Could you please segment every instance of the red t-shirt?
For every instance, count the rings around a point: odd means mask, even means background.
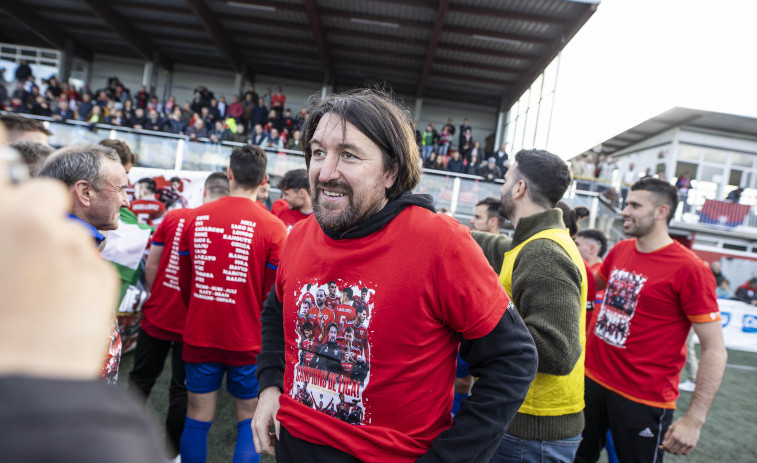
[[[261,328],[260,317],[263,299],[270,288],[263,288],[266,268],[278,268],[280,254],[286,240],[286,230],[280,220],[274,217],[259,202],[244,198],[227,196],[198,207],[187,221],[179,249],[180,254],[190,255],[192,268],[191,295],[185,324],[183,358],[189,362],[218,362],[230,365],[254,364],[261,345]]]
[[[685,342],[692,322],[701,323],[720,321],[713,274],[695,254],[676,241],[652,253],[641,253],[636,248],[636,239],[622,241],[613,246],[597,275],[607,282],[603,304],[593,323],[593,329],[588,337],[586,360],[586,375],[600,384],[631,400],[656,407],[674,409],[678,391],[679,375],[686,358]]]
[[[354,321],[356,318],[356,309],[348,304],[338,304],[334,309],[335,318],[341,332],[346,327],[347,323]]]
[[[280,218],[284,223],[287,228],[287,233],[289,233],[294,225],[298,222],[307,218],[313,214],[304,214],[298,210],[289,209],[289,203],[283,199],[278,199],[272,204],[271,211],[272,214]]]
[[[152,246],[162,246],[163,250],[149,297],[143,306],[143,318],[140,327],[149,335],[156,338],[170,341],[181,342],[186,312],[186,307],[182,298],[179,285],[179,244],[186,221],[193,211],[189,209],[177,209],[169,212],[158,227],[152,237]]]
[[[378,231],[362,238],[334,240],[325,235],[313,217],[294,227],[283,255],[276,283],[277,296],[283,305],[286,368],[278,418],[291,434],[312,443],[331,446],[368,462],[413,462],[428,450],[432,440],[451,425],[451,392],[453,384],[460,333],[467,339],[476,339],[488,334],[500,320],[509,303],[506,293],[466,227],[449,218],[412,205]],[[371,292],[370,301],[351,326],[360,325],[364,331],[355,335],[365,355],[361,361],[345,362],[344,339],[329,343],[333,328],[325,334],[324,343],[313,347],[315,354],[310,362],[303,362],[300,350],[301,335],[298,331],[298,303],[306,292],[328,291],[328,282],[334,280],[343,291],[348,286],[356,295],[366,286]],[[296,400],[297,391],[305,389],[326,403],[340,404],[340,392],[349,406],[349,413],[338,413],[336,418]],[[461,285],[459,275],[477,275]],[[358,353],[350,347],[348,354]]]
[[[586,333],[588,333],[590,328],[591,322],[593,317],[594,307],[594,302],[596,298],[596,283],[592,268],[591,268],[586,260],[582,259],[584,263],[587,277],[587,304],[586,311]]]
[[[156,200],[136,200],[130,203],[130,209],[137,217],[139,223],[152,226],[154,221],[164,215],[166,211],[164,204]]]

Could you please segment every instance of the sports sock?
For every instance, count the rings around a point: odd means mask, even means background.
[[[467,393],[459,393],[455,392],[454,395],[452,410],[452,414],[454,417],[459,410],[460,410],[462,401],[469,396],[468,395]]]
[[[184,463],[205,463],[207,455],[207,436],[213,421],[209,422],[195,420],[187,416],[185,420],[184,428],[180,442],[180,449],[181,461]]]
[[[247,419],[237,423],[238,433],[232,463],[258,463],[260,459],[260,455],[255,452],[252,429],[251,426],[251,419]]]

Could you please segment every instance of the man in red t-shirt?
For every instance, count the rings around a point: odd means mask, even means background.
[[[606,289],[604,300],[588,338],[585,369],[586,375],[586,424],[575,462],[595,462],[598,458],[609,427],[620,461],[661,461],[665,450],[674,454],[688,454],[696,445],[708,412],[722,379],[727,355],[723,339],[713,274],[695,254],[670,238],[667,228],[679,201],[675,187],[660,179],[646,178],[638,181],[632,186],[622,213],[624,233],[635,238],[618,242],[609,253],[596,274],[597,289]],[[680,372],[685,361],[685,341],[692,324],[700,341],[702,352],[695,392],[686,413],[672,424]]]
[[[287,227],[288,233],[294,225],[301,220],[305,219],[312,214],[313,210],[309,189],[309,182],[306,169],[296,169],[287,172],[279,182],[278,187],[281,191],[281,199],[274,202],[271,208],[271,212],[282,220]]]
[[[234,459],[240,461],[257,461],[252,442],[251,422],[257,403],[256,357],[260,350],[262,300],[273,284],[286,237],[286,230],[282,222],[267,211],[256,199],[257,188],[268,180],[265,172],[267,161],[266,154],[259,146],[245,145],[233,149],[227,173],[230,187],[230,195],[196,208],[186,223],[179,248],[180,289],[187,308],[183,337],[183,358],[186,363],[186,383],[189,399],[187,415],[180,445],[181,460],[197,462],[205,460],[207,449],[207,435],[214,416],[218,390],[226,376],[227,389],[235,398],[238,433]]]
[[[150,178],[143,178],[136,183],[136,195],[138,199],[130,203],[130,209],[137,217],[140,224],[144,224],[152,226],[157,225],[157,221],[162,218],[166,211],[165,205],[156,199],[155,194],[157,190],[156,180]]]
[[[143,306],[143,315],[135,353],[134,366],[129,375],[129,387],[138,390],[146,400],[162,371],[166,356],[172,348],[171,367],[172,376],[169,392],[169,404],[166,422],[166,433],[170,446],[166,454],[177,456],[187,408],[187,394],[185,384],[185,365],[182,359],[182,338],[186,308],[180,293],[179,282],[179,262],[178,247],[186,221],[192,209],[177,209],[169,212],[153,234],[151,246],[145,267],[145,284],[151,294]],[[213,201],[229,194],[229,183],[225,174],[216,172],[209,175],[204,184],[203,203]]]
[[[262,316],[263,344],[258,360],[259,404],[254,421],[256,450],[271,454],[280,462],[321,461],[412,462],[421,460],[466,462],[489,461],[536,373],[536,353],[532,338],[491,269],[466,228],[450,218],[435,213],[431,196],[411,194],[420,178],[420,157],[406,113],[386,96],[367,90],[323,99],[310,112],[304,127],[304,145],[314,214],[292,228],[273,290],[269,293]],[[300,303],[306,293],[314,294],[318,308],[326,305],[326,289],[338,287],[344,292],[350,287],[353,295],[367,287],[368,302],[353,298],[356,318],[352,330],[359,326],[371,349],[344,372],[345,349],[339,345],[337,323],[329,324],[310,364],[301,362],[302,330],[298,329]],[[452,421],[450,400],[458,347],[480,384]],[[325,407],[334,400],[337,416],[305,406],[297,397],[307,383]],[[460,274],[477,276],[460,285]]]

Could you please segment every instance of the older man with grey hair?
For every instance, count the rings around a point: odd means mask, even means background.
[[[78,144],[59,149],[48,158],[40,172],[40,177],[56,178],[67,185],[72,196],[71,217],[87,224],[98,245],[106,238],[97,230],[114,230],[118,227],[119,211],[120,207],[130,207],[126,192],[129,183],[126,173],[115,150],[97,144]]]
[[[99,248],[106,238],[99,230],[114,230],[118,228],[119,212],[120,208],[129,206],[126,190],[129,182],[116,150],[104,146],[93,144],[78,144],[62,148],[51,154],[40,171],[40,177],[56,178],[66,184],[72,197],[72,205],[69,215],[71,219],[83,224],[93,237]],[[108,348],[101,376],[107,384],[116,384],[121,353],[121,339],[114,313]]]

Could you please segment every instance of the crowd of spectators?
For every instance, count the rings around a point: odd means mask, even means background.
[[[216,97],[213,91],[202,85],[195,88],[192,100],[179,104],[173,95],[163,102],[155,95],[151,95],[144,84],[135,94],[117,78],[112,76],[103,88],[92,91],[85,83],[79,89],[68,83],[58,82],[56,75],[46,79],[37,79],[26,61],[22,61],[16,70],[11,91],[0,81],[0,108],[13,112],[50,117],[56,120],[73,120],[182,135],[192,140],[207,139],[213,142],[227,141],[256,144],[266,148],[302,150],[300,130],[307,114],[305,107],[293,116],[291,109],[285,107],[286,96],[280,86],[274,93],[270,87],[260,96],[252,84],[243,95],[232,95],[230,102],[223,96]]]
[[[478,176],[484,177],[490,181],[503,178],[510,164],[504,145],[492,153],[487,153],[479,141],[474,139],[472,129],[466,117],[460,126],[456,128],[451,117],[442,127],[440,133],[435,127],[435,123],[430,122],[422,132],[414,122],[414,127],[416,142],[420,150],[424,168]]]
[[[280,86],[274,93],[269,87],[263,94],[258,94],[253,84],[242,95],[233,95],[229,101],[224,95],[218,96],[202,84],[196,88],[192,99],[181,104],[171,95],[165,102],[150,93],[144,85],[135,93],[123,84],[118,77],[111,77],[103,88],[92,90],[85,84],[78,88],[68,83],[58,82],[56,75],[44,80],[35,77],[27,62],[22,60],[15,73],[14,89],[10,93],[0,81],[0,108],[13,112],[51,117],[56,120],[73,120],[182,135],[193,141],[206,139],[212,142],[228,141],[258,145],[273,150],[285,149],[303,151],[301,129],[308,112],[304,106],[295,116],[286,105],[286,96]],[[439,132],[431,122],[421,131],[414,126],[416,141],[421,152],[425,168],[484,177],[490,181],[503,178],[510,163],[504,145],[494,152],[488,154],[476,138],[467,118],[457,127],[450,117]]]

